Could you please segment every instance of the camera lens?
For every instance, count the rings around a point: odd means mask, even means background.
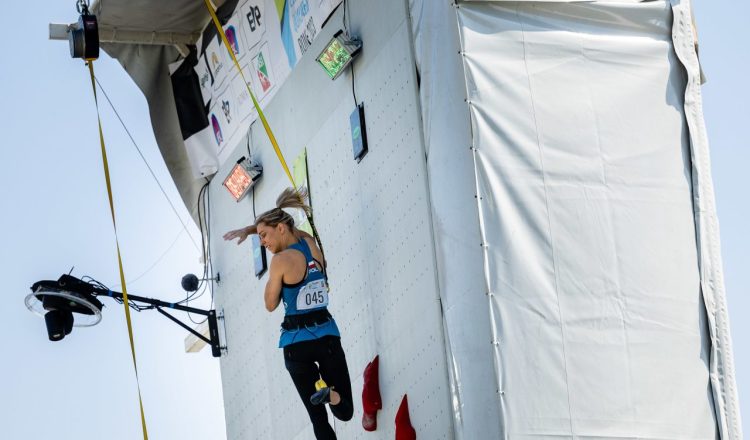
[[[59,310],[55,310],[45,313],[45,322],[48,334],[49,340],[52,341],[58,341],[63,339],[65,335],[65,323],[64,314]]]
[[[57,341],[62,340],[65,336],[71,332],[74,320],[72,311],[68,310],[53,310],[46,313],[44,317],[49,339],[51,341]]]

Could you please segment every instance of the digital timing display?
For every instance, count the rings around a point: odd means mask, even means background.
[[[349,63],[352,59],[351,55],[336,37],[334,38],[318,58],[318,61],[324,69],[331,79],[338,76],[341,72]]]
[[[241,164],[236,164],[232,169],[230,173],[224,181],[223,184],[234,198],[237,202],[244,195],[253,183],[252,177],[250,175]]]

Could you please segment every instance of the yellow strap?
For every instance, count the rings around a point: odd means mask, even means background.
[[[123,301],[129,337],[131,352],[138,390],[140,413],[142,425],[143,439],[148,440],[147,430],[139,382],[131,319],[126,284],[117,234],[116,219],[113,200],[108,162],[98,106],[93,65],[93,60],[87,60],[97,112],[98,124],[103,166],[112,220],[115,234],[120,278],[120,282],[122,287]]]
[[[209,0],[204,0],[217,30],[221,38],[245,84],[254,106],[257,111],[269,139],[284,170],[292,185],[296,188],[295,182],[273,133],[260,106],[251,90],[251,89],[238,62],[219,20]]]
[[[224,44],[245,84],[254,106],[258,113],[268,137],[283,168],[293,187],[298,188],[290,171],[274,135],[267,121],[263,112],[254,96],[228,40],[221,24],[209,0],[204,0],[213,22]],[[323,254],[322,244],[311,215],[307,215],[308,219],[313,230],[313,234]]]

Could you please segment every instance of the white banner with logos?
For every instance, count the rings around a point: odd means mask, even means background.
[[[307,51],[318,34],[323,24],[341,0],[240,0],[233,13],[223,27],[244,75],[262,108],[271,100],[298,61]],[[198,130],[187,130],[183,126],[184,141],[195,177],[209,176],[217,171],[257,117],[243,80],[219,36],[213,35],[210,42],[204,42],[202,37],[197,43],[198,61],[194,68],[199,81],[203,107],[207,110],[208,125]],[[170,67],[172,71],[176,70],[181,61]],[[186,111],[178,103],[178,111]]]

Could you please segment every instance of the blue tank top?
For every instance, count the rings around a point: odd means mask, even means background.
[[[300,315],[315,311],[326,310],[328,305],[328,287],[326,277],[322,271],[318,268],[306,241],[302,239],[289,247],[302,253],[306,259],[307,268],[303,280],[293,285],[283,283],[281,295],[285,310],[285,315]],[[278,347],[282,348],[293,343],[312,340],[331,335],[339,338],[340,334],[333,317],[327,322],[302,328],[298,330],[286,330],[282,328]]]

